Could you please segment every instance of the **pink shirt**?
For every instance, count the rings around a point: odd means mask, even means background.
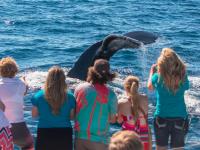
[[[5,115],[11,124],[12,123],[16,123],[23,122],[24,120],[23,107],[24,101],[23,103],[24,94],[26,90],[26,86],[24,82],[18,78],[16,77],[12,78],[0,78],[0,100],[4,103],[6,107],[5,111]]]

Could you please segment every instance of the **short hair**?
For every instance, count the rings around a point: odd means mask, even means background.
[[[143,145],[138,135],[133,131],[123,130],[124,131],[119,131],[112,135],[109,146],[109,150],[143,150]]]
[[[11,57],[4,57],[6,58],[2,58],[0,62],[0,74],[2,77],[6,77],[10,78],[14,77],[17,73],[19,71],[18,66],[15,60]]]
[[[97,83],[101,84],[105,84],[109,81],[115,80],[113,79],[117,76],[116,75],[115,73],[111,73],[110,70],[110,65],[108,61],[104,59],[97,59],[94,63],[94,65],[93,66],[89,68],[87,78],[87,82],[91,82],[93,84]]]

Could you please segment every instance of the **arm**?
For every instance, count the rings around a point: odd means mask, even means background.
[[[140,106],[144,111],[145,114],[148,118],[148,99],[147,95],[143,94],[142,96],[141,94]]]
[[[0,109],[3,111],[5,111],[5,107],[4,103],[0,100]]]
[[[73,120],[75,119],[75,109],[72,109],[70,113],[70,119]]]
[[[120,125],[123,121],[123,119],[121,115],[121,103],[118,103],[118,110],[117,117],[117,121]]]
[[[112,90],[110,94],[109,105],[109,122],[111,123],[115,123],[117,120],[117,116],[116,118],[117,112],[117,96],[116,95]]]
[[[34,118],[39,116],[38,108],[35,106],[33,106],[32,109],[32,117],[34,117]]]
[[[25,77],[23,76],[21,79],[23,83],[24,81],[24,83],[26,87],[26,91],[25,89],[24,95],[26,95],[29,87],[27,82],[26,81]]]
[[[109,118],[109,122],[112,123],[116,123],[117,118],[116,115],[110,115]]]
[[[147,86],[149,90],[153,90],[154,88],[152,84],[152,76],[156,71],[156,66],[158,65],[154,64],[151,66],[151,67],[148,80]]]

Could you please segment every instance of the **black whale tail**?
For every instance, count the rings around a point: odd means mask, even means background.
[[[133,31],[135,32],[130,32],[125,34],[124,36],[114,35],[110,35],[106,37],[103,41],[100,41],[94,44],[84,51],[72,68],[68,73],[67,77],[68,76],[72,78],[76,78],[82,80],[86,80],[88,68],[93,65],[94,61],[97,59],[101,58],[109,60],[118,50],[125,48],[138,48],[143,44],[150,44],[155,42],[158,37],[158,36],[155,35],[151,33],[143,31]]]

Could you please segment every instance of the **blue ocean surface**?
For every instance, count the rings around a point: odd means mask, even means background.
[[[7,56],[11,56],[17,60],[21,71],[18,76],[25,76],[31,88],[25,98],[25,119],[33,135],[36,136],[36,132],[37,120],[32,119],[31,114],[31,106],[30,99],[36,91],[42,87],[49,68],[53,65],[58,65],[64,68],[66,74],[86,48],[110,34],[123,34],[132,31],[146,31],[154,33],[159,36],[158,40],[154,43],[146,46],[141,49],[125,49],[121,50],[114,55],[110,61],[112,70],[118,72],[118,78],[110,85],[120,97],[123,91],[122,83],[124,78],[129,74],[137,75],[141,80],[140,91],[147,94],[149,98],[149,122],[152,128],[152,120],[156,102],[155,93],[147,91],[146,84],[150,67],[155,62],[163,47],[170,47],[174,49],[186,63],[191,87],[185,96],[186,102],[190,116],[190,128],[186,138],[186,144],[185,149],[190,150],[200,150],[200,58],[200,0],[169,0],[165,1],[161,0],[125,0],[121,1],[115,0],[0,0],[0,58]],[[80,81],[70,78],[66,78],[70,88],[75,87]],[[120,128],[116,126],[111,126],[111,134]],[[155,149],[155,139],[153,135],[154,145]]]

